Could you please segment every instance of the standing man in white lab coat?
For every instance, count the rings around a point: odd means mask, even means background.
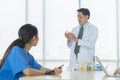
[[[73,28],[72,31],[73,32],[65,32],[65,36],[67,39],[67,44],[70,49],[70,67],[75,67],[77,65],[81,66],[84,65],[92,63],[94,61],[95,51],[95,45],[98,35],[98,30],[94,25],[89,22],[88,21],[90,17],[90,13],[88,9],[86,8],[82,8],[77,10],[78,14],[77,14],[79,25]]]

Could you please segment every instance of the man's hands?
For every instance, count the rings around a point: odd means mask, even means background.
[[[78,40],[74,34],[69,32],[67,34],[65,31],[65,36],[68,40],[78,42]]]

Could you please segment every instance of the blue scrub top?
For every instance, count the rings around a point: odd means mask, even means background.
[[[25,76],[23,72],[22,71],[27,68],[31,68],[39,70],[43,67],[42,66],[36,62],[32,55],[28,53],[24,50],[25,49],[18,46],[14,46],[11,50],[2,67],[0,71],[0,80],[19,80],[19,78]]]

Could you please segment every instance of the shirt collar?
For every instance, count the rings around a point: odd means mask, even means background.
[[[86,29],[88,24],[90,23],[88,21],[86,24],[82,25],[79,26],[82,27],[83,25],[83,30],[85,30]]]

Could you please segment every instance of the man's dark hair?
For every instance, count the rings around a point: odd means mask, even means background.
[[[78,12],[82,12],[83,14],[83,15],[87,16],[88,14],[88,20],[90,17],[90,11],[86,8],[81,8],[76,11]]]

